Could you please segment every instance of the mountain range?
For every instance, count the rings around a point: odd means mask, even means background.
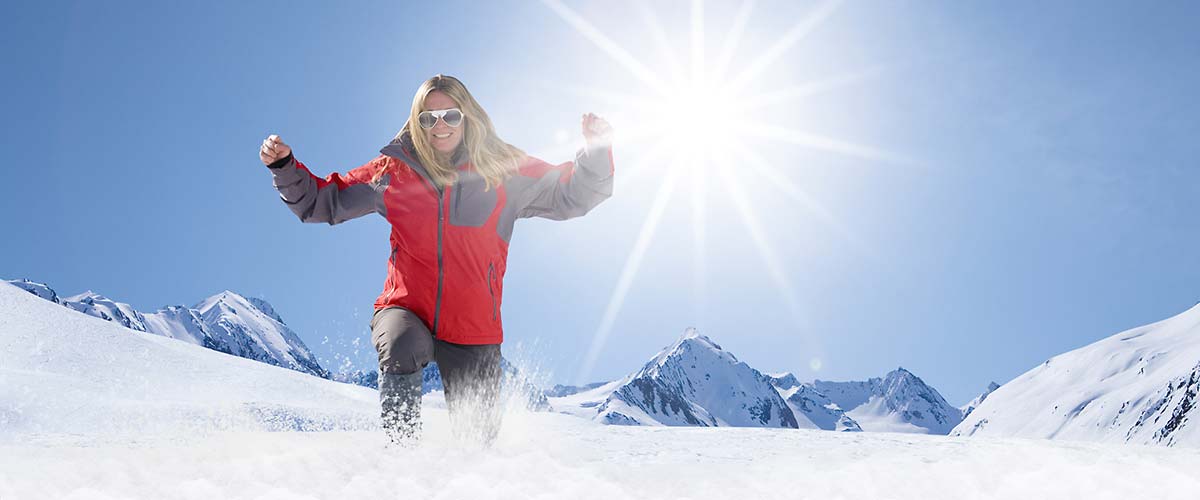
[[[1167,445],[1200,446],[1200,431],[1194,423],[1200,394],[1200,304],[1172,318],[1126,331],[1051,358],[1003,385],[992,382],[973,401],[955,409],[934,388],[904,367],[864,381],[801,381],[791,373],[766,374],[741,361],[704,334],[690,328],[637,369],[618,380],[538,391],[510,365],[506,365],[506,387],[529,395],[528,407],[547,408],[610,425],[800,428],[839,431],[878,431],[980,436],[1020,437]],[[10,284],[50,302],[118,325],[326,378],[331,378],[268,302],[225,291],[205,299],[191,307],[169,306],[147,314],[91,291],[63,298],[47,285],[26,280],[10,280]],[[376,374],[368,371],[339,375],[337,379],[373,388]],[[425,392],[440,389],[440,374],[432,363],[425,371]]]
[[[962,411],[947,403],[937,391],[907,370],[899,368],[883,377],[860,382],[800,382],[790,373],[767,375],[742,362],[708,337],[689,327],[676,341],[659,352],[638,370],[616,381],[582,387],[557,386],[549,399],[555,410],[607,424],[624,425],[717,426],[796,428],[842,431],[884,431],[946,434],[962,419]]]
[[[80,294],[64,298],[46,284],[25,280],[5,280],[10,284],[42,298],[88,315],[112,322],[129,329],[167,337],[237,356],[291,369],[329,379],[331,374],[320,365],[306,345],[284,322],[269,303],[262,299],[246,297],[227,290],[209,297],[190,307],[180,305],[166,306],[152,313],[141,313],[127,303],[118,302],[90,290]]]

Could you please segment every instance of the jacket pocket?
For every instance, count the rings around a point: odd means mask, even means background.
[[[495,278],[495,267],[493,263],[489,262],[487,281],[488,281],[488,288],[492,303],[493,322],[497,320],[498,306],[494,282]]]
[[[461,173],[459,182],[452,186],[454,193],[452,199],[449,221],[451,225],[465,227],[482,227],[487,221],[496,208],[498,197],[496,188],[486,190],[486,185],[483,179],[476,173],[470,171]]]
[[[398,249],[394,244],[391,249],[385,284],[385,303],[390,302],[394,295],[397,287],[396,284],[396,260]]]

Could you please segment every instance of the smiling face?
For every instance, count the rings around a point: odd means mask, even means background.
[[[450,154],[461,144],[465,128],[462,123],[457,127],[450,127],[443,119],[439,118],[431,129],[422,129],[430,145],[436,150],[442,153]],[[443,92],[435,90],[429,93],[425,99],[422,111],[435,111],[461,107],[453,99]],[[467,118],[463,117],[464,125]]]

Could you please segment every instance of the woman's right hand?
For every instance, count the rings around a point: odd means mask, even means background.
[[[280,159],[286,158],[291,152],[291,148],[283,142],[279,136],[272,134],[265,139],[260,150],[260,159],[265,165],[269,165]]]

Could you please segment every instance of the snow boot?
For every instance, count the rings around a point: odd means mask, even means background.
[[[418,371],[410,374],[401,374],[381,373],[379,380],[382,426],[390,441],[394,444],[404,446],[413,446],[420,440],[421,430],[421,404],[422,372]]]

